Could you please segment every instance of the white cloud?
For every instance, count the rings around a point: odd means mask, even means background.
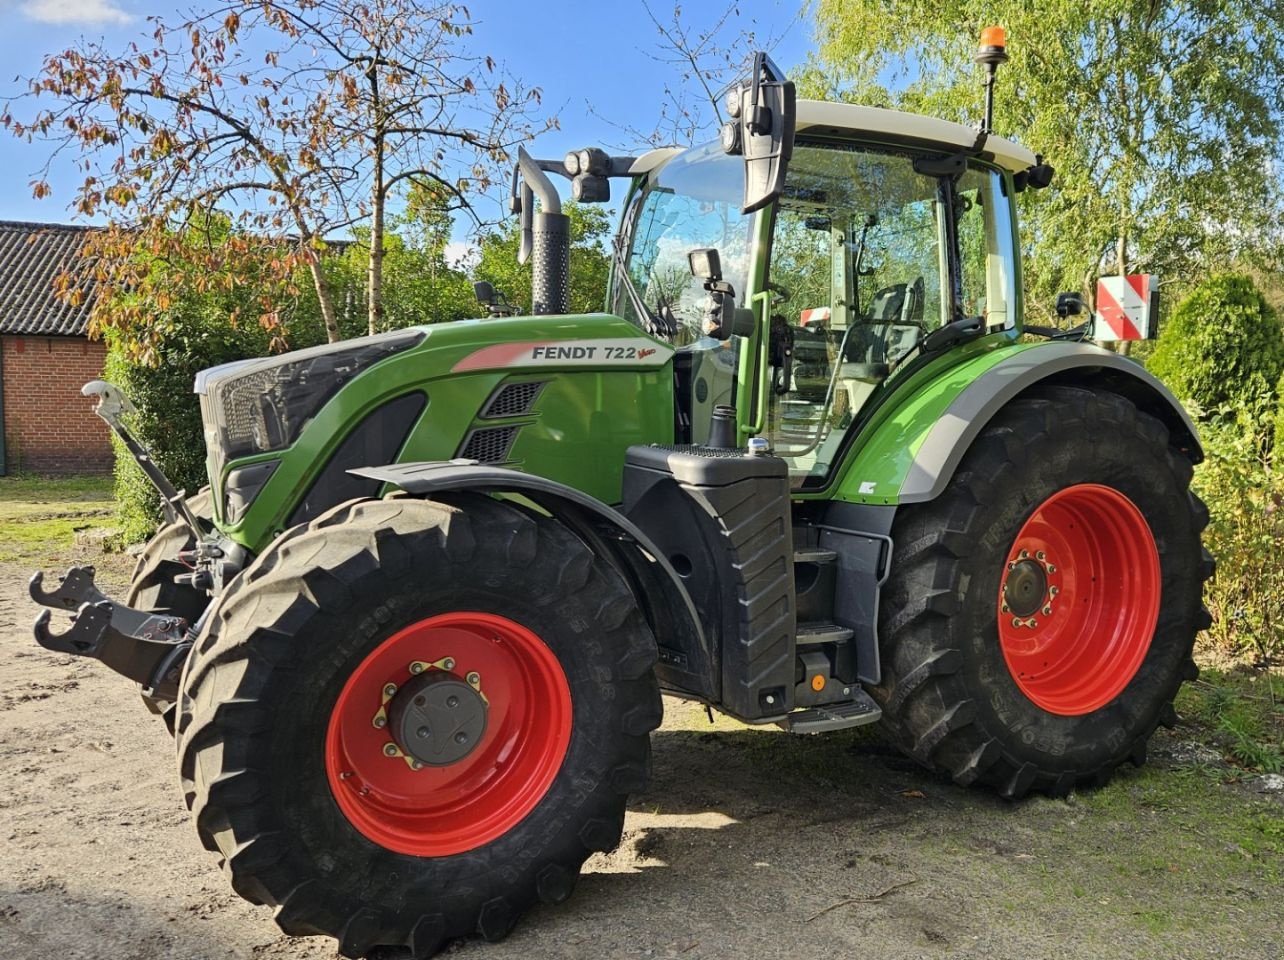
[[[468,270],[475,266],[479,257],[479,252],[472,244],[461,241],[451,241],[446,244],[444,251],[445,258],[448,263],[458,269]]]
[[[37,22],[50,24],[125,25],[134,19],[130,14],[113,4],[111,0],[29,0],[20,8],[26,17]]]

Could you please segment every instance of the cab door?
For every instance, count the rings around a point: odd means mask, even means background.
[[[768,267],[772,343],[765,378],[765,433],[777,455],[788,460],[795,487],[823,486],[846,447],[847,434],[879,395],[894,386],[930,334],[944,324],[965,316],[983,315],[990,330],[1012,325],[1015,303],[1012,227],[1002,175],[974,168],[955,180],[917,172],[913,155],[868,147],[797,143],[785,191],[777,206]]]

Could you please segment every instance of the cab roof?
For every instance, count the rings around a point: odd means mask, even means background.
[[[855,136],[879,140],[886,139],[931,148],[948,150],[971,147],[977,138],[977,131],[962,124],[936,118],[882,108],[826,101],[800,100],[797,104],[796,130],[799,134],[826,135],[843,138]],[[995,164],[1013,173],[1021,172],[1036,163],[1035,153],[1009,140],[992,134],[985,142],[982,153],[992,155]]]

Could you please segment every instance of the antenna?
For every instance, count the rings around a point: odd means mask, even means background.
[[[1004,28],[1000,26],[984,27],[981,33],[980,46],[974,58],[975,62],[986,66],[984,119],[981,132],[987,135],[993,131],[993,100],[994,84],[998,66],[1008,60],[1006,49],[1006,36]]]

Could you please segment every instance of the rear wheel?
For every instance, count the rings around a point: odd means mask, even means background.
[[[1166,427],[1120,396],[1068,387],[1048,387],[1040,395],[1021,398],[999,413],[968,451],[945,493],[933,502],[901,508],[895,522],[893,567],[884,594],[880,623],[883,681],[873,692],[896,739],[911,756],[962,783],[983,782],[1012,799],[1034,789],[1060,796],[1078,785],[1101,785],[1124,759],[1141,763],[1155,725],[1174,719],[1172,702],[1182,681],[1198,676],[1191,654],[1196,633],[1208,624],[1200,593],[1214,566],[1199,542],[1208,512],[1188,488],[1192,470],[1189,460],[1170,447]]]
[[[407,498],[346,503],[284,538],[258,558],[217,602],[186,669],[179,726],[180,772],[201,839],[222,856],[234,889],[249,900],[277,906],[276,919],[286,934],[333,936],[348,957],[390,951],[427,957],[453,938],[476,933],[497,940],[533,902],[565,899],[589,853],[613,848],[621,834],[626,796],[646,783],[650,731],[660,722],[655,643],[623,579],[559,522],[486,497],[468,496],[449,506]]]

